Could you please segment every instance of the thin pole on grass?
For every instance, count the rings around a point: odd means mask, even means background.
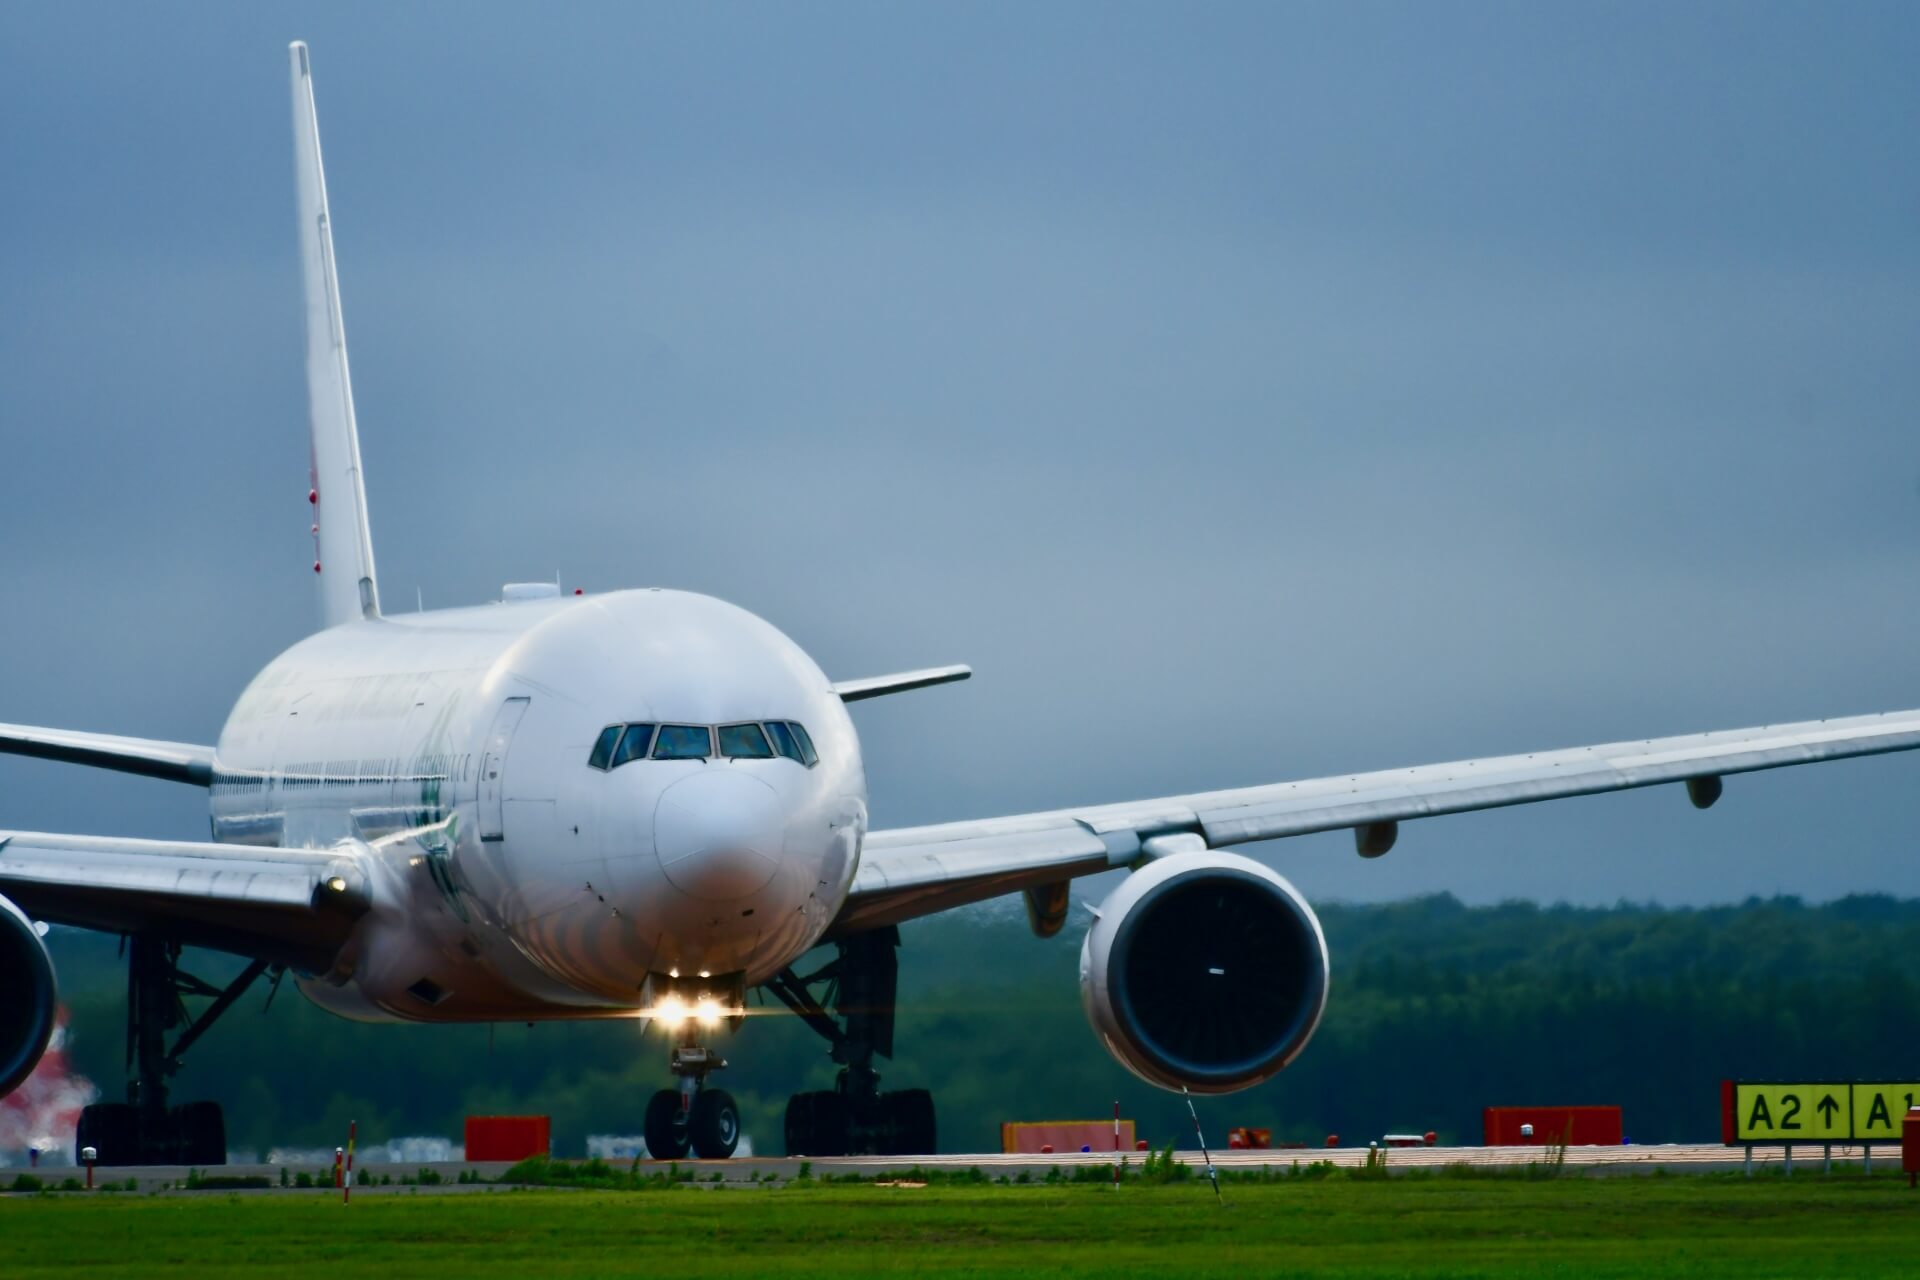
[[[1223,1196],[1219,1184],[1217,1171],[1212,1164],[1210,1156],[1191,1096],[1190,1092],[1184,1084],[1181,1091],[1185,1097],[1205,1162],[1208,1177],[1216,1194],[1216,1199],[1223,1203]]]

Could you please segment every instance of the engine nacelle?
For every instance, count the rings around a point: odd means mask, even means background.
[[[43,941],[30,919],[6,898],[0,896],[0,1097],[9,1093],[25,1080],[44,1055],[55,1028],[57,997],[53,965]]]
[[[1209,852],[1165,856],[1128,877],[1102,904],[1082,946],[1081,993],[1089,1020],[1113,1056],[1144,1081],[1165,1088],[1213,1095],[1261,1084],[1299,1055],[1321,1020],[1327,998],[1329,966],[1324,937],[1316,915],[1288,881],[1263,865],[1238,855]]]

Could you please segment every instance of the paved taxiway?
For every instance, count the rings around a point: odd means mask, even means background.
[[[883,1178],[915,1168],[963,1171],[975,1167],[990,1178],[1045,1177],[1050,1169],[1111,1163],[1111,1152],[1071,1153],[1049,1155],[967,1154],[819,1158],[809,1161],[813,1175],[856,1173],[868,1178]],[[1569,1147],[1564,1161],[1570,1169],[1597,1174],[1741,1170],[1743,1151],[1718,1145]],[[1387,1150],[1388,1169],[1436,1168],[1449,1165],[1516,1166],[1548,1159],[1551,1152],[1539,1147],[1418,1147]],[[1226,1150],[1212,1152],[1214,1164],[1229,1170],[1284,1169],[1321,1160],[1348,1167],[1365,1164],[1367,1148],[1312,1149]],[[800,1159],[750,1156],[735,1160],[677,1162],[706,1182],[717,1172],[725,1183],[784,1182],[799,1174]],[[369,1173],[398,1180],[431,1168],[444,1182],[420,1191],[453,1192],[482,1189],[488,1184],[459,1184],[456,1179],[469,1170],[491,1183],[512,1167],[505,1163],[364,1164]],[[122,1183],[132,1177],[144,1191],[183,1183],[189,1172],[185,1166],[98,1169],[97,1179]],[[1793,1148],[1795,1174],[1820,1174],[1824,1149],[1818,1144],[1803,1144]],[[281,1165],[233,1165],[201,1172],[229,1177],[266,1176],[277,1188]],[[1784,1147],[1755,1147],[1754,1168],[1772,1170],[1783,1164]],[[1898,1168],[1898,1147],[1884,1144],[1873,1152],[1877,1166]],[[1859,1146],[1833,1146],[1832,1159],[1857,1164],[1864,1154]],[[330,1167],[288,1166],[291,1172],[331,1177]],[[56,1180],[78,1173],[70,1168],[44,1168],[35,1172]],[[1199,1151],[1176,1151],[1176,1158],[1196,1167],[1203,1162]],[[641,1161],[642,1172],[665,1168],[665,1162]],[[1,1185],[25,1169],[0,1172]],[[1128,1153],[1136,1165],[1145,1153]],[[397,1186],[367,1191],[412,1190]]]

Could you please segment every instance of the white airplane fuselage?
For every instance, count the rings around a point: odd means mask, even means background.
[[[842,700],[803,649],[762,619],[711,597],[657,588],[384,617],[325,629],[285,651],[250,682],[220,736],[211,802],[213,837],[220,842],[322,848],[359,841],[374,902],[329,973],[301,976],[301,990],[324,1009],[353,1018],[467,1021],[635,1015],[649,973],[730,980],[737,991],[773,975],[818,941],[847,896],[867,823],[867,791],[857,737]],[[603,729],[620,724],[716,726],[798,721],[818,750],[812,767],[788,758],[639,759],[607,769],[588,763]]]

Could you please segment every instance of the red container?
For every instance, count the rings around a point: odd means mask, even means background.
[[[1038,1123],[1002,1122],[1003,1153],[1050,1154],[1052,1149],[1078,1153],[1084,1146],[1094,1154],[1133,1150],[1136,1139],[1134,1121],[1121,1120],[1119,1141],[1116,1146],[1113,1121],[1109,1118],[1096,1121]]]
[[[465,1159],[469,1162],[510,1162],[550,1154],[550,1118],[546,1116],[469,1116],[465,1123]]]
[[[1560,1107],[1490,1107],[1483,1110],[1484,1144],[1488,1146],[1555,1145],[1563,1142],[1571,1146],[1623,1144],[1623,1120],[1621,1108],[1614,1106],[1564,1106]],[[1531,1136],[1522,1135],[1522,1125],[1531,1125]]]

